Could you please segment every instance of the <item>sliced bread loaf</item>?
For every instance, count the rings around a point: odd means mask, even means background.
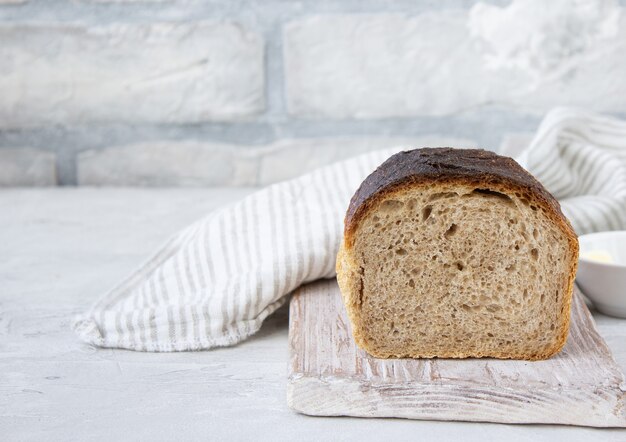
[[[513,160],[487,151],[443,148],[426,148],[398,153],[385,162],[364,181],[351,200],[345,219],[344,239],[337,259],[338,280],[357,344],[375,357],[450,358],[487,357],[536,360],[548,358],[559,351],[565,343],[569,327],[570,305],[578,255],[577,237],[557,202],[540,183]]]

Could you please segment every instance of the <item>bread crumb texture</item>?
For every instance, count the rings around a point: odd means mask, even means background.
[[[357,344],[375,357],[453,357],[491,357],[535,360],[550,357],[564,346],[568,332],[571,298],[578,251],[577,239],[563,215],[529,189],[490,179],[480,183],[462,178],[455,179],[442,175],[440,179],[414,180],[382,191],[367,200],[365,210],[346,229],[351,237],[344,239],[337,261],[338,278]]]

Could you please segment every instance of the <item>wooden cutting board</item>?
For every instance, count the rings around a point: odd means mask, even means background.
[[[624,378],[606,344],[597,331],[593,320],[579,293],[574,296],[570,334],[565,349],[549,360],[536,362],[484,359],[406,359],[386,360],[373,358],[355,346],[336,280],[322,280],[303,287],[292,297],[290,309],[290,357],[288,391],[288,403],[293,409],[304,414],[326,416],[392,417],[417,419],[479,421],[510,423],[542,423],[605,427],[626,427],[625,391]]]

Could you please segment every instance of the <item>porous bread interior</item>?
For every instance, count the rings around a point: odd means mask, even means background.
[[[350,259],[353,263],[353,293],[351,318],[357,341],[365,350],[377,357],[491,357],[525,359],[542,359],[558,351],[565,342],[569,320],[571,253],[567,236],[539,205],[521,191],[513,192],[506,188],[489,189],[452,184],[411,187],[387,196],[364,216],[354,234],[354,241]]]

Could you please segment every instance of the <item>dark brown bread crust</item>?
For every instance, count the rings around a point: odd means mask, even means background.
[[[536,201],[541,206],[549,208],[559,219],[560,223],[573,234],[573,230],[562,212],[558,201],[530,174],[511,158],[498,155],[492,152],[480,149],[422,148],[397,153],[389,158],[364,180],[352,198],[345,217],[344,226],[344,236],[351,243],[352,235],[362,215],[366,213],[369,206],[385,194],[390,193],[404,186],[420,182],[430,182],[438,183],[461,180],[471,185],[483,186],[488,185],[519,189],[527,199]]]

